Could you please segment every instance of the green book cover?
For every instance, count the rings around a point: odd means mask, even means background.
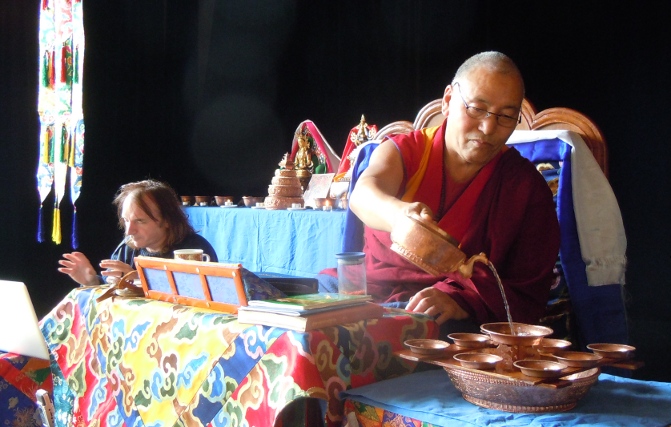
[[[252,300],[247,302],[250,307],[266,307],[279,310],[294,311],[306,311],[326,308],[329,307],[339,307],[360,304],[373,298],[369,295],[347,295],[335,293],[315,293],[268,300]]]

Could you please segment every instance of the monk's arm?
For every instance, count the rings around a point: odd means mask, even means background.
[[[369,166],[363,171],[350,195],[349,205],[351,210],[361,219],[363,223],[372,228],[390,232],[398,215],[405,211],[407,203],[403,202],[396,197],[403,179],[403,165],[400,153],[392,142],[387,140],[374,150],[371,155]]]

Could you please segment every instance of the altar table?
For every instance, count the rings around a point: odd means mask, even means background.
[[[38,422],[39,416],[36,412],[37,408],[35,394],[38,389],[42,389],[52,392],[52,379],[49,361],[12,353],[0,352],[0,426],[17,427],[39,426]],[[6,325],[2,327],[12,327]]]
[[[140,298],[116,298],[95,302],[107,287],[75,288],[42,321],[42,329],[51,353],[57,426],[217,426],[274,426],[284,410],[303,397],[324,400],[326,426],[340,425],[343,407],[338,394],[344,390],[412,372],[416,364],[396,358],[392,353],[401,350],[405,339],[436,336],[438,332],[435,322],[427,317],[390,309],[383,318],[301,333],[278,328],[240,324],[235,316],[207,310]]]
[[[466,401],[452,383],[443,369],[416,373],[348,390],[343,393],[346,418],[351,421],[348,427],[362,426],[369,427],[395,426],[410,427],[537,426],[585,426],[622,427],[637,426],[662,427],[671,425],[671,383],[667,383],[635,380],[602,373],[597,381],[573,409],[565,412],[531,413],[513,413],[479,407]]]
[[[345,225],[345,210],[336,210],[328,212],[309,209],[292,211],[256,209],[244,207],[227,208],[215,207],[186,207],[184,209],[192,226],[213,245],[220,262],[239,263],[248,270],[255,272],[275,273],[305,277],[313,277],[326,267],[336,267],[335,254],[341,252],[341,242]]]

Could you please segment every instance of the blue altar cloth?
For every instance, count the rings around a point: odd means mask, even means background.
[[[326,267],[336,267],[335,254],[341,252],[341,244],[345,222],[345,211],[341,210],[327,212],[308,209],[297,211],[254,209],[243,207],[231,208],[209,207],[185,207],[185,211],[193,227],[213,245],[220,262],[239,263],[248,270],[255,272],[275,273],[305,277],[313,277]]]
[[[479,407],[464,400],[444,370],[429,370],[348,390],[341,393],[341,397],[437,426],[577,426],[581,425],[598,426],[650,426],[659,427],[671,425],[671,383],[634,380],[602,373],[597,382],[571,411],[535,414],[527,413],[512,413]]]

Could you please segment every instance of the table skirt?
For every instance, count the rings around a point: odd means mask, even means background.
[[[671,425],[671,383],[635,380],[602,373],[596,383],[571,411],[535,414],[523,413],[513,413],[479,407],[464,400],[443,369],[433,369],[348,390],[342,393],[344,400],[344,415],[343,426],[354,427],[409,427],[538,426],[618,426],[661,427]]]
[[[342,415],[341,391],[412,372],[417,364],[397,359],[393,354],[403,348],[403,340],[411,338],[434,337],[438,334],[436,323],[428,317],[399,311],[388,311],[383,318],[305,332],[237,323],[237,316],[141,298],[117,298],[96,302],[105,289],[92,288],[74,290],[43,319],[42,329],[54,361],[54,400],[56,408],[56,426],[125,426],[129,427],[154,426],[222,427],[249,426],[269,427],[277,424],[284,409],[305,398],[313,398],[324,402],[325,414],[323,418],[329,426],[340,426]]]
[[[36,412],[35,392],[39,389],[43,389],[52,393],[52,379],[49,361],[17,354],[0,352],[0,427],[25,427],[40,426],[39,416]]]

